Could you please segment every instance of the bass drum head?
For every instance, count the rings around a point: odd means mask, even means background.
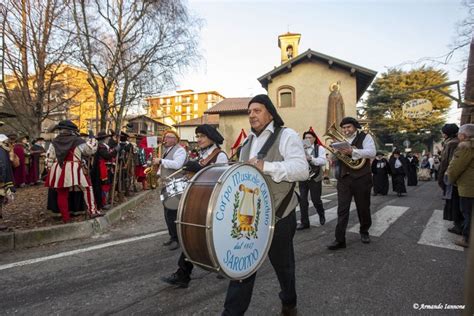
[[[246,278],[253,274],[258,269],[265,259],[272,241],[274,226],[273,202],[269,186],[262,174],[257,168],[246,164],[239,164],[233,166],[222,175],[215,188],[209,205],[212,209],[212,230],[208,230],[210,235],[208,239],[212,244],[213,254],[220,268],[219,272],[228,278],[238,280]]]

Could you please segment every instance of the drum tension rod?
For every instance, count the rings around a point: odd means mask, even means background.
[[[212,270],[219,271],[220,271],[220,268],[218,267],[211,266],[192,260],[191,260],[187,258],[185,258],[185,260],[194,264],[202,266]]]
[[[178,220],[174,222],[177,224],[180,224],[185,225],[199,227],[209,229],[212,227],[210,226],[203,225],[191,223],[179,221]]]

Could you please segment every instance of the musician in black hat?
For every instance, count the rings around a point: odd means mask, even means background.
[[[354,198],[360,223],[360,234],[362,243],[370,243],[370,239],[368,231],[372,223],[370,209],[370,201],[372,182],[370,159],[373,159],[376,155],[376,150],[374,141],[371,135],[359,130],[361,127],[360,123],[354,118],[350,117],[346,117],[341,120],[340,126],[343,134],[351,146],[339,149],[339,153],[348,157],[353,160],[357,160],[363,158],[367,159],[362,167],[358,169],[354,169],[348,166],[337,158],[336,165],[336,170],[338,201],[338,220],[335,232],[335,241],[327,247],[331,250],[346,248],[346,244],[345,235],[349,219],[349,215],[352,198]]]
[[[197,141],[199,148],[199,155],[197,159],[187,161],[184,166],[186,171],[197,172],[205,167],[215,163],[228,163],[228,158],[225,152],[219,147],[223,144],[224,139],[214,126],[206,124],[204,124],[197,127],[195,130]],[[178,267],[177,271],[169,276],[160,278],[161,280],[169,284],[184,288],[188,287],[190,281],[190,277],[194,266],[192,263],[186,260],[184,253],[181,253],[178,263]]]
[[[325,166],[326,162],[326,152],[323,146],[320,146],[317,141],[317,137],[313,130],[309,130],[303,133],[303,139],[306,156],[311,172],[310,173],[310,178],[305,181],[299,181],[300,199],[300,209],[301,223],[297,226],[297,230],[308,229],[310,226],[308,210],[309,205],[308,200],[308,193],[310,193],[311,199],[316,210],[319,216],[319,221],[321,225],[325,225],[325,215],[323,205],[321,198],[322,188],[322,166]]]

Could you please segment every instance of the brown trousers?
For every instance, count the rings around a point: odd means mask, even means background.
[[[347,175],[337,181],[338,204],[338,210],[337,208],[338,220],[335,233],[336,242],[345,242],[345,235],[349,219],[350,207],[353,196],[357,208],[357,212],[360,224],[360,234],[368,234],[368,231],[372,223],[370,209],[370,199],[372,184],[372,177],[370,173],[366,174],[366,175],[356,178]]]

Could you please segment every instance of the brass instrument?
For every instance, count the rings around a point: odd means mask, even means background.
[[[150,159],[150,166],[145,169],[144,172],[146,176],[148,184],[149,184],[152,189],[156,189],[158,186],[158,177],[157,173],[160,167],[160,164],[154,164],[153,161],[156,158],[160,158],[161,156],[161,147],[162,146],[158,145],[158,148],[152,152]]]
[[[323,144],[322,146],[330,152],[343,163],[350,168],[354,170],[358,170],[362,168],[365,164],[367,160],[366,158],[358,159],[359,160],[354,160],[350,157],[346,155],[341,153],[333,148],[332,148],[330,144],[328,145]],[[329,140],[340,142],[348,142],[342,133],[335,127],[335,123],[333,123],[324,135],[322,135],[326,137],[326,141]]]
[[[312,167],[310,163],[308,161],[309,174],[308,181],[316,176],[316,172],[315,171]],[[312,145],[309,140],[303,138],[302,143],[305,150],[305,154],[306,154],[306,150],[312,147],[313,143]],[[319,170],[318,171],[319,173]]]

